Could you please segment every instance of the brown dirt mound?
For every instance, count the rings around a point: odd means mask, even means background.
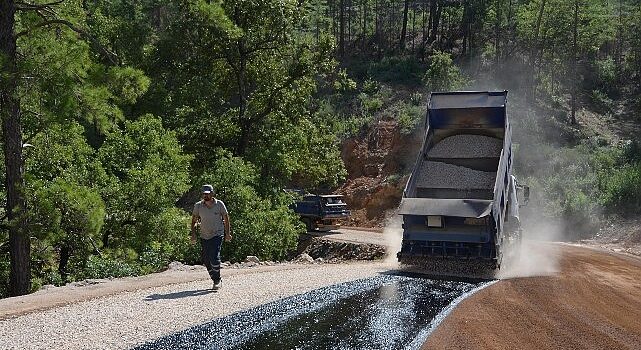
[[[354,226],[371,227],[381,227],[384,223],[387,211],[397,207],[400,202],[403,190],[421,144],[422,130],[418,130],[410,135],[405,135],[400,132],[397,122],[393,120],[382,120],[372,126],[364,138],[352,138],[345,141],[342,148],[342,157],[348,172],[348,178],[345,184],[335,192],[344,195],[347,203],[352,211],[352,217],[347,224]]]

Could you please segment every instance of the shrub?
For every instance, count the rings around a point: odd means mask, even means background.
[[[10,268],[9,258],[9,254],[1,254],[0,257],[0,298],[8,297],[9,276]],[[8,241],[1,241],[4,243],[8,244]]]
[[[353,116],[349,118],[339,120],[334,127],[335,131],[339,138],[345,138],[352,137],[358,135],[361,131],[369,126],[374,120],[373,116],[369,115],[363,115],[361,116]]]
[[[73,260],[83,261],[95,250],[100,239],[100,231],[104,221],[105,213],[104,203],[96,191],[59,178],[49,183],[41,184],[36,198],[29,197],[29,203],[33,210],[29,212],[30,216],[29,220],[32,233],[39,239],[37,243],[41,243],[46,249],[50,245],[53,249],[34,254],[34,258],[41,254],[41,260],[47,260],[50,265],[57,265],[58,271],[62,276],[63,281],[66,281],[68,275],[74,272],[69,270]],[[54,251],[57,255],[56,259],[50,258]],[[48,284],[52,278],[45,278]],[[46,265],[42,268],[47,269]]]
[[[372,63],[368,66],[367,75],[379,81],[388,82],[396,84],[402,84],[419,86],[421,83],[421,78],[425,71],[424,65],[414,56],[407,56],[403,57],[384,57],[381,61]]]
[[[114,278],[139,275],[141,271],[140,267],[135,263],[126,261],[121,258],[111,258],[107,256],[103,257],[99,256],[92,256],[88,258],[85,267],[75,275],[75,280],[106,278],[114,277]]]
[[[340,92],[348,92],[356,90],[357,86],[355,81],[348,77],[347,70],[341,69],[338,73],[336,79],[333,84],[334,89]]]
[[[380,86],[378,82],[377,81],[370,78],[369,78],[364,81],[362,89],[363,92],[370,95],[375,93],[379,90]]]
[[[402,134],[409,134],[413,132],[423,119],[423,109],[419,106],[403,104],[399,108],[397,120],[399,127]]]
[[[380,110],[383,105],[383,101],[376,96],[370,96],[365,93],[360,93],[358,96],[360,104],[361,109],[366,115],[370,115],[379,110]]]
[[[638,213],[641,208],[641,162],[633,164],[628,164],[621,167],[601,172],[599,179],[601,193],[601,200],[604,205],[610,209],[620,211],[626,213]]]
[[[397,185],[402,178],[402,175],[400,174],[393,174],[386,177],[385,182],[386,182],[393,185]]]
[[[410,99],[411,104],[415,106],[419,106],[421,105],[423,96],[422,95],[420,92],[415,92],[411,94]]]
[[[607,94],[599,90],[593,90],[590,95],[591,102],[596,111],[600,113],[607,113],[612,111],[614,104],[613,100],[607,96]]]
[[[105,229],[109,247],[132,247],[140,254],[149,241],[149,237],[155,235],[157,219],[166,209],[174,207],[176,200],[189,188],[188,168],[191,157],[183,153],[174,133],[165,129],[160,119],[146,114],[136,121],[126,122],[123,131],[118,130],[111,133],[98,151],[98,156],[102,163],[109,179],[104,187],[100,187],[100,193],[106,204],[108,215],[105,222]]]
[[[438,51],[436,51],[430,58],[430,63],[422,80],[429,91],[443,91],[460,89],[466,84],[466,80],[458,67],[455,66],[451,58],[450,54]]]

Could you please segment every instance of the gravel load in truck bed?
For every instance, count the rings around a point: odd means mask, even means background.
[[[483,189],[492,190],[494,187],[496,172],[487,172],[475,170],[465,167],[453,165],[441,162],[429,161],[424,161],[421,166],[418,172],[418,178],[415,186],[422,188],[437,188],[460,189]]]
[[[487,136],[479,135],[462,134],[448,137],[433,146],[428,152],[427,157],[430,158],[481,158],[500,157],[503,144],[503,140],[496,138]]]

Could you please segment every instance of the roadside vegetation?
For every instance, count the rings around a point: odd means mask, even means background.
[[[224,245],[223,260],[237,261],[254,254],[265,260],[284,260],[305,228],[288,208],[289,200],[281,188],[295,187],[328,192],[342,183],[347,174],[339,153],[342,139],[360,136],[379,120],[396,120],[401,133],[409,134],[421,128],[429,92],[456,89],[510,89],[510,111],[519,145],[516,167],[521,179],[532,186],[548,216],[563,219],[582,236],[598,230],[600,219],[609,215],[634,216],[641,210],[641,7],[636,1],[550,0],[473,2],[364,0],[101,1],[93,3],[68,0],[57,2],[0,0],[0,87],[3,145],[0,200],[0,296],[25,294],[47,284],[59,285],[78,279],[136,275],[162,270],[172,259],[197,264],[200,248],[188,244],[189,210],[202,183],[212,183],[230,211],[234,241]]]

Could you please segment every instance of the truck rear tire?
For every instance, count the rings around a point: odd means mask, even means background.
[[[303,218],[302,220],[306,227],[307,231],[314,231],[315,228],[313,224],[311,219],[309,218]]]

